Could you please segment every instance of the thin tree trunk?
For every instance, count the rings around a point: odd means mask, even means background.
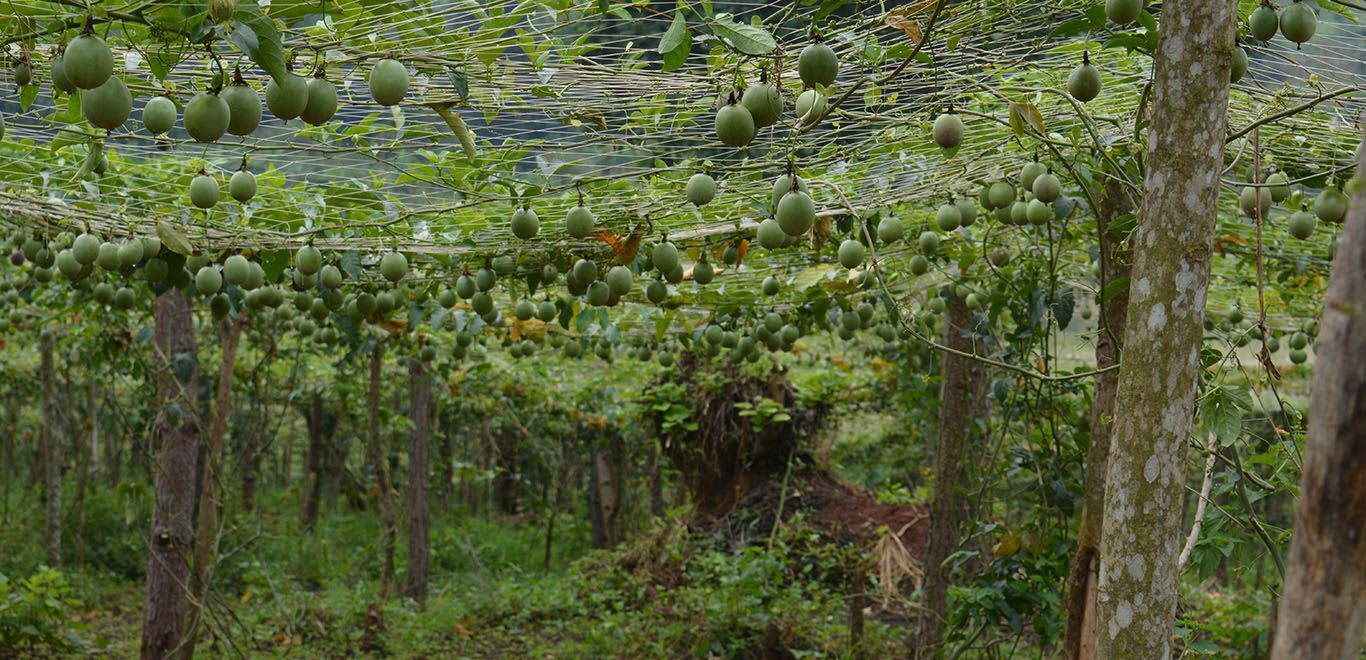
[[[1294,533],[1272,653],[1273,660],[1297,658],[1348,659],[1358,657],[1366,634],[1366,422],[1366,282],[1366,193],[1358,193],[1351,202],[1346,227],[1335,256],[1318,337],[1317,352],[1322,358],[1315,363],[1301,490],[1298,502]],[[1366,173],[1366,141],[1358,150],[1358,174]]]
[[[439,456],[441,463],[438,470],[439,478],[438,500],[442,509],[448,510],[454,505],[454,497],[453,493],[454,485],[454,434],[455,428],[451,412],[447,411],[438,417],[442,441],[439,447]]]
[[[237,351],[246,314],[244,307],[233,322],[223,318],[218,324],[222,347],[222,361],[220,366],[211,427],[205,448],[207,452],[202,461],[202,489],[199,500],[191,580],[191,594],[186,621],[186,637],[179,654],[182,659],[189,660],[193,658],[204,605],[208,596],[213,565],[217,558],[218,542],[218,515],[221,504],[218,492],[224,437],[231,405],[231,393]]]
[[[421,606],[425,604],[428,593],[429,563],[429,548],[427,470],[430,437],[431,383],[422,360],[414,356],[409,359],[410,390],[410,413],[413,423],[408,446],[408,555],[407,595]]]
[[[381,443],[379,427],[379,404],[382,366],[384,349],[382,339],[376,339],[371,353],[370,368],[370,379],[367,400],[368,421],[367,438],[367,457],[376,481],[375,492],[379,506],[383,554],[383,566],[381,576],[381,600],[388,599],[394,587],[394,555],[396,528],[390,494],[390,489],[384,452]]]
[[[1089,660],[1095,653],[1095,630],[1096,585],[1106,476],[1110,450],[1115,398],[1118,375],[1114,370],[1096,375],[1091,419],[1090,445],[1086,457],[1081,518],[1078,530],[1077,549],[1071,563],[1068,580],[1066,629],[1063,646],[1064,658]],[[1105,283],[1111,283],[1130,276],[1130,256],[1127,245],[1127,235],[1109,230],[1114,220],[1132,211],[1132,205],[1121,183],[1114,179],[1108,179],[1096,212],[1098,239]],[[1118,364],[1128,304],[1128,294],[1126,290],[1100,302],[1096,350],[1097,369],[1103,369]]]
[[[965,504],[962,493],[967,477],[963,459],[970,428],[981,415],[986,383],[986,369],[982,363],[946,352],[942,356],[941,385],[939,418],[929,536],[924,564],[924,576],[913,657],[932,658],[940,651],[948,613],[947,600],[948,577],[942,562],[958,547],[959,527],[963,521]],[[961,298],[955,297],[950,303],[944,319],[943,342],[948,348],[971,353],[974,349],[970,327],[973,315]]]
[[[302,529],[306,532],[312,531],[317,520],[322,492],[324,454],[326,450],[323,445],[323,421],[324,412],[321,391],[316,389],[311,396],[308,412],[305,418],[308,437],[308,444],[306,456],[306,472],[300,522]]]
[[[41,438],[46,524],[45,546],[48,565],[56,567],[61,565],[62,519],[61,461],[60,440],[62,433],[59,428],[60,418],[55,391],[54,340],[50,332],[43,331],[40,341],[40,359],[43,420],[41,431]]]
[[[650,512],[652,517],[657,518],[663,517],[666,512],[663,491],[663,476],[662,463],[660,459],[659,441],[647,442],[648,448],[648,476],[650,491]]]
[[[1144,197],[1132,242],[1135,254],[1124,343],[1126,358],[1119,372],[1114,429],[1106,485],[1098,582],[1097,656],[1104,658],[1169,658],[1177,598],[1177,557],[1180,543],[1185,484],[1184,459],[1195,402],[1204,317],[1222,167],[1235,25],[1234,0],[1171,0],[1162,6],[1162,30],[1155,63]]]
[[[158,296],[155,305],[155,361],[160,409],[157,416],[155,438],[159,442],[155,476],[155,501],[149,541],[146,596],[141,651],[143,660],[163,660],[181,646],[187,603],[194,489],[199,430],[196,403],[198,372],[194,325],[189,302],[181,290],[173,288]]]

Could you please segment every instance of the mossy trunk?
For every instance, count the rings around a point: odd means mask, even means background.
[[[1185,486],[1184,459],[1194,408],[1226,130],[1230,72],[1235,32],[1234,0],[1173,0],[1162,7],[1162,30],[1155,60],[1144,197],[1133,237],[1134,261],[1124,342],[1125,359],[1119,373],[1113,434],[1105,492],[1098,588],[1098,658],[1169,658],[1177,600],[1178,558]]]
[[[948,615],[947,595],[948,575],[943,563],[957,548],[960,538],[959,528],[965,519],[965,500],[963,494],[968,481],[964,455],[976,422],[983,417],[987,370],[983,363],[944,351],[942,358],[939,420],[936,448],[929,539],[923,566],[924,574],[912,658],[933,658],[940,652]],[[976,349],[971,334],[972,312],[961,298],[955,297],[950,303],[944,322],[942,342],[951,349],[972,354]]]
[[[1108,467],[1118,375],[1114,370],[1096,375],[1088,452],[1085,465],[1082,509],[1077,538],[1077,547],[1070,566],[1066,602],[1067,612],[1063,651],[1064,657],[1074,660],[1089,660],[1095,654],[1095,624],[1096,590],[1106,474]],[[1116,219],[1132,211],[1132,205],[1125,188],[1118,180],[1108,178],[1096,212],[1098,240],[1104,279],[1107,284],[1129,277],[1131,256],[1126,240],[1128,235],[1111,229]],[[1127,312],[1128,294],[1126,290],[1100,301],[1095,355],[1098,370],[1118,364]]]
[[[1318,337],[1317,352],[1323,359],[1316,361],[1303,470],[1292,545],[1272,654],[1273,660],[1300,658],[1355,658],[1361,652],[1366,629],[1366,422],[1366,273],[1366,191],[1354,197],[1333,264]],[[1366,173],[1366,140],[1359,149],[1357,173]]]
[[[158,297],[155,304],[154,361],[160,407],[156,418],[154,439],[158,444],[154,483],[155,502],[148,544],[147,583],[140,656],[145,660],[163,660],[180,648],[183,638],[183,625],[188,604],[189,554],[193,539],[192,521],[199,432],[196,399],[198,387],[198,369],[194,325],[189,301],[180,290],[172,288]]]

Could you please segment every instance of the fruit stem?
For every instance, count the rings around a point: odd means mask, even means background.
[[[248,157],[244,152],[239,169],[241,171],[247,171],[248,167]]]
[[[1089,55],[1089,49],[1088,51],[1084,51],[1083,56],[1083,64],[1085,65],[1090,64]]]

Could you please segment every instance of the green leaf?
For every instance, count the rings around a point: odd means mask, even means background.
[[[691,33],[688,29],[681,6],[675,12],[674,18],[669,28],[661,38],[657,50],[663,57],[663,71],[668,72],[678,69],[686,61],[691,49]]]
[[[278,84],[282,84],[287,72],[281,38],[273,20],[262,13],[260,7],[254,2],[244,2],[239,5],[232,24],[234,28],[228,36],[228,40],[238,47],[249,58],[269,74]],[[243,26],[249,30],[242,30]]]
[[[165,221],[158,221],[156,228],[156,234],[164,246],[176,253],[183,255],[189,256],[193,254],[194,250],[188,239],[180,229]]]
[[[1109,282],[1102,291],[1101,296],[1101,303],[1107,302],[1116,296],[1128,291],[1130,283],[1130,277],[1122,277]]]
[[[1251,400],[1246,389],[1227,385],[1222,385],[1209,391],[1200,404],[1198,418],[1206,430],[1216,435],[1222,446],[1228,446],[1237,440],[1241,433],[1243,421],[1243,411],[1251,409]]]
[[[718,14],[711,22],[712,31],[719,38],[737,51],[743,54],[757,56],[767,55],[773,52],[777,47],[777,43],[774,37],[766,30],[759,26],[734,22],[729,14]]]

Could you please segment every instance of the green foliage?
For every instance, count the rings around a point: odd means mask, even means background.
[[[43,567],[36,572],[16,582],[0,572],[0,653],[9,656],[41,656],[77,652],[88,645],[77,633],[84,630],[84,626],[71,620],[72,610],[81,604],[72,597],[72,590],[65,577],[59,570]]]

